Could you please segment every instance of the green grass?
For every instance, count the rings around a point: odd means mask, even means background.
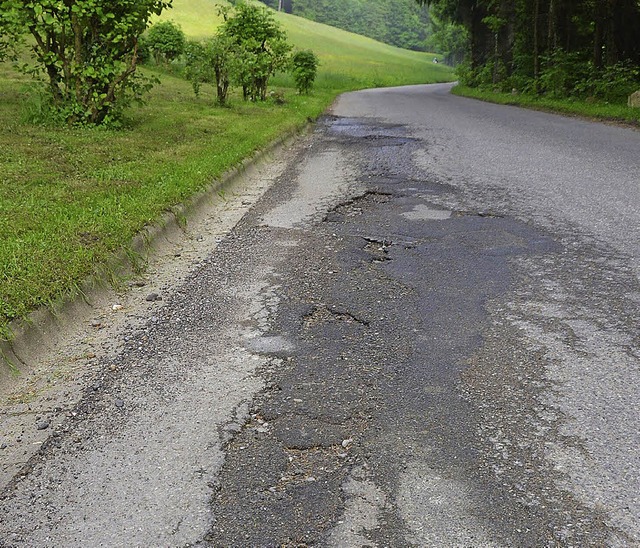
[[[0,255],[0,338],[7,337],[10,320],[25,317],[38,306],[50,305],[73,290],[129,243],[135,234],[257,150],[287,132],[304,125],[308,119],[318,117],[341,91],[367,86],[451,80],[450,70],[431,63],[432,56],[407,52],[296,18],[280,16],[298,47],[314,47],[323,60],[318,85],[311,96],[298,96],[292,88],[284,88],[286,105],[244,103],[237,95],[232,96],[231,108],[214,108],[212,88],[205,88],[202,98],[194,98],[190,84],[174,75],[160,74],[162,83],[152,90],[148,105],[128,112],[128,125],[122,130],[46,127],[25,122],[25,114],[35,100],[28,79],[13,72],[7,64],[0,64]],[[210,0],[177,0],[169,17],[181,23],[191,36],[204,36],[216,24],[216,1]],[[279,76],[273,84],[287,86],[288,78]]]
[[[199,40],[211,36],[222,21],[222,17],[217,13],[221,5],[230,5],[223,0],[173,0],[173,9],[165,10],[159,18],[161,20],[172,20],[180,25],[185,34],[191,39]]]
[[[602,102],[588,102],[581,99],[554,99],[528,95],[488,91],[459,85],[453,88],[453,93],[458,95],[500,104],[520,106],[545,111],[573,115],[598,120],[627,123],[636,126],[640,126],[640,109],[633,109],[624,104],[619,103],[613,104]]]

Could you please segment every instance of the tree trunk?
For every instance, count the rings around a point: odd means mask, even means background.
[[[534,5],[533,28],[533,57],[534,81],[535,91],[538,92],[538,85],[540,73],[540,55],[539,32],[540,3],[540,0],[535,0]]]
[[[547,35],[548,49],[551,51],[555,50],[557,46],[557,19],[556,0],[550,0],[548,14],[548,37]]]
[[[593,19],[594,23],[593,48],[593,63],[596,68],[602,68],[603,64],[603,53],[605,30],[606,26],[605,22],[606,16],[606,6],[604,0],[596,0],[595,2]]]

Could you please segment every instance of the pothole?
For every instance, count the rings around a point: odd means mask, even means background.
[[[289,487],[306,483],[315,483],[325,479],[329,475],[334,473],[350,463],[348,448],[337,445],[328,448],[316,447],[302,450],[291,448],[284,449],[288,462],[287,468],[276,485],[271,486],[268,490],[274,493],[284,491]]]
[[[367,146],[376,148],[389,147],[398,147],[417,142],[419,141],[419,139],[410,137],[399,137],[387,135],[377,135],[364,135],[361,139],[367,142]]]
[[[333,208],[324,218],[323,222],[338,222],[344,217],[353,217],[361,215],[366,211],[378,205],[387,203],[392,199],[392,194],[374,191],[368,191],[362,195],[342,203]]]
[[[324,306],[316,306],[313,311],[304,317],[303,322],[305,329],[308,329],[314,326],[332,322],[343,322],[357,324],[367,327],[371,324],[368,321],[358,318],[348,312],[338,310],[334,307],[330,307]]]
[[[381,262],[390,261],[391,259],[388,255],[388,248],[394,244],[390,241],[377,239],[368,237],[364,237],[366,243],[363,250],[372,256],[373,262]]]

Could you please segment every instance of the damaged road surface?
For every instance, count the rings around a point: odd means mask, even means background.
[[[0,546],[419,546],[423,547],[640,546],[640,282],[640,134],[630,130],[471,101],[449,95],[446,85],[368,91],[344,95],[316,129],[287,152],[282,168],[242,218],[138,326],[117,351],[105,352],[73,408],[52,418],[49,437],[5,487],[0,502]],[[14,436],[2,433],[5,446],[17,443]]]

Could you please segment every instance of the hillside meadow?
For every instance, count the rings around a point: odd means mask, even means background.
[[[237,93],[232,94],[230,108],[214,107],[212,88],[206,88],[199,99],[194,96],[190,83],[179,77],[179,65],[168,72],[145,68],[147,74],[158,76],[162,82],[151,91],[146,105],[129,110],[122,130],[55,127],[30,123],[30,115],[39,108],[39,97],[29,79],[15,72],[8,63],[0,64],[0,277],[0,338],[10,339],[10,321],[25,317],[38,306],[49,306],[76,289],[117,251],[125,248],[137,232],[279,136],[295,131],[319,116],[340,92],[364,87],[439,82],[453,79],[449,68],[432,63],[433,55],[404,51],[374,41],[291,16],[277,14],[295,47],[315,49],[322,61],[317,85],[310,96],[297,95],[287,75],[275,78],[274,85],[284,94],[285,104],[243,102]],[[209,0],[175,0],[175,8],[164,16],[180,23],[190,38],[203,38],[212,33],[218,19],[216,2]]]

